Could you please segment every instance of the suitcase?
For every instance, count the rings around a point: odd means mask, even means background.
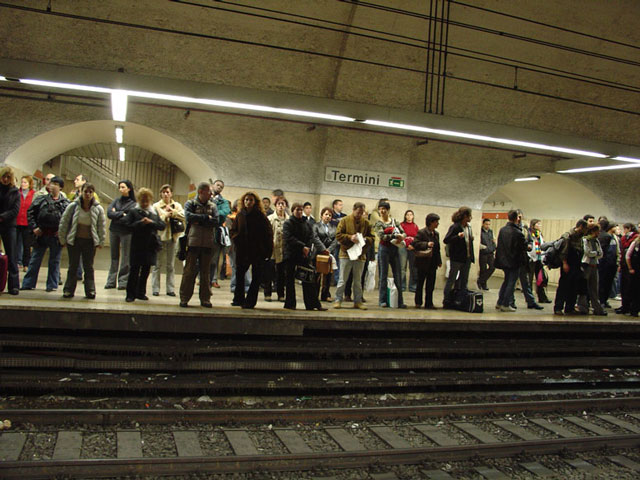
[[[483,313],[483,294],[479,292],[467,290],[459,290],[453,289],[449,298],[445,303],[444,307],[470,313]]]
[[[7,281],[8,269],[8,257],[4,253],[0,253],[0,292],[3,292],[6,286]]]

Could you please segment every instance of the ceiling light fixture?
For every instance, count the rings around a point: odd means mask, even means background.
[[[568,148],[535,143],[509,139],[500,138],[454,131],[430,128],[412,125],[372,120],[365,120],[364,123],[367,124],[379,126],[406,130],[415,131],[475,140],[479,141],[503,144],[558,152],[598,158],[607,158],[607,155],[602,154],[595,152],[586,151]]]
[[[124,131],[123,127],[118,126],[115,129],[116,142],[119,144],[122,144],[123,142],[123,135]]]
[[[613,170],[635,168],[640,168],[640,163],[630,163],[628,164],[593,167],[578,168],[566,170],[561,170],[555,173],[580,173],[600,171]]]
[[[2,76],[0,76],[0,81],[7,81],[6,77]]]
[[[119,147],[119,160],[123,162],[125,161],[125,147]]]
[[[627,157],[621,156],[617,156],[612,158],[615,160],[616,160],[633,163],[640,163],[640,159],[638,158]]]
[[[91,86],[47,81],[31,79],[19,79],[20,83],[39,86],[55,88],[75,90],[110,94],[113,90],[113,89]]]
[[[111,95],[112,115],[114,121],[124,122],[126,120],[128,97],[127,92],[122,90],[112,90]]]
[[[533,176],[517,178],[513,181],[517,182],[521,182],[534,181],[540,180],[541,177],[536,175],[537,176]]]

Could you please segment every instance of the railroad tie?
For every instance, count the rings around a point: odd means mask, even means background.
[[[432,480],[450,480],[454,478],[449,474],[448,473],[441,470],[422,470],[422,473]]]
[[[279,439],[284,445],[290,453],[295,454],[304,454],[313,452],[311,448],[306,444],[304,440],[296,431],[289,429],[274,429],[274,432]]]
[[[405,439],[392,430],[390,427],[384,426],[373,426],[368,428],[384,442],[388,444],[391,448],[398,449],[407,449],[412,448],[412,445]]]
[[[224,429],[224,433],[232,448],[236,455],[241,456],[246,456],[259,455],[260,453],[245,430]]]
[[[486,467],[475,467],[476,472],[486,479],[489,480],[510,480],[511,477],[506,475],[500,471],[492,468]]]
[[[117,459],[134,458],[143,458],[141,434],[138,430],[131,430],[129,431],[116,431],[117,449]]]
[[[200,444],[197,431],[172,431],[177,451],[179,457],[204,457]]]
[[[533,418],[535,419],[530,419],[531,422],[563,438],[575,438],[579,436],[579,435],[572,431],[564,427],[551,422],[545,419],[537,419]]]
[[[537,462],[530,462],[528,463],[520,463],[521,468],[522,467],[536,476],[543,477],[549,477],[555,475],[553,471],[541,464]]]
[[[16,461],[19,457],[26,440],[26,434],[19,432],[9,432],[1,434],[0,438],[0,461]]]
[[[345,430],[339,427],[328,427],[324,429],[328,435],[345,451],[360,451],[365,449],[359,441],[351,434]]]
[[[487,444],[494,443],[500,443],[500,440],[493,435],[479,428],[478,426],[468,422],[452,422],[456,427],[478,440],[479,442]]]
[[[621,456],[617,456],[607,457],[610,461],[618,465],[632,470],[640,473],[640,463],[634,461],[625,456],[619,455]]]
[[[593,465],[585,460],[579,459],[566,459],[565,462],[575,469],[580,473],[588,474],[593,473],[598,469]]]
[[[414,427],[424,435],[439,446],[453,446],[460,445],[458,441],[442,432],[437,426],[431,425],[414,425]]]
[[[567,416],[562,418],[566,419],[565,420],[581,428],[596,434],[596,435],[607,436],[614,435],[613,432],[591,422],[585,420],[581,418],[574,416]]]
[[[632,432],[637,434],[640,433],[640,427],[637,426],[629,422],[619,419],[615,416],[606,414],[597,415],[597,417],[608,422],[624,429]]]
[[[517,437],[523,440],[527,441],[531,441],[540,440],[541,437],[535,433],[511,422],[506,420],[499,420],[492,422],[497,426],[511,433]]]
[[[58,433],[53,455],[53,460],[75,460],[80,458],[83,436],[82,432],[76,431],[60,431]]]
[[[398,480],[398,478],[396,474],[392,472],[386,472],[382,473],[372,473],[370,474],[371,480]]]

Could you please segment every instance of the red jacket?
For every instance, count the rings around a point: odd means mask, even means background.
[[[28,192],[26,197],[23,197],[22,193],[22,189],[20,189],[20,209],[16,221],[16,226],[28,226],[27,211],[33,201],[33,197],[36,191],[32,189]]]
[[[621,265],[626,265],[626,252],[635,239],[639,235],[634,232],[630,232],[630,233],[622,235],[620,241],[621,261]]]

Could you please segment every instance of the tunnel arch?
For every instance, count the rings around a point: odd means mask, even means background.
[[[541,180],[528,182],[509,182],[496,189],[483,203],[483,211],[487,212],[496,211],[506,211],[512,208],[521,208],[528,217],[532,217],[552,219],[567,219],[580,218],[587,213],[591,213],[597,217],[603,215],[612,218],[614,213],[603,199],[579,181],[566,175],[551,173],[539,175]]]
[[[76,123],[53,129],[41,134],[29,140],[16,149],[6,158],[5,163],[26,172],[34,172],[50,159],[67,151],[89,144],[102,142],[107,143],[114,142],[115,138],[114,130],[116,125],[124,125],[125,132],[124,145],[135,145],[160,155],[180,168],[192,180],[208,178],[216,178],[215,173],[207,163],[192,150],[179,141],[169,135],[143,125],[131,122],[116,122],[108,120],[96,120]]]

